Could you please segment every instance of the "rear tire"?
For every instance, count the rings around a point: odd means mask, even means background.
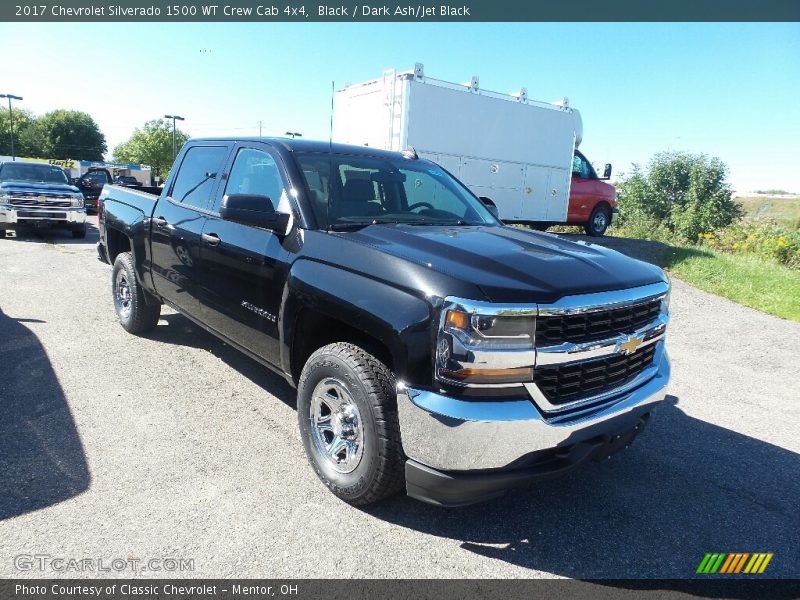
[[[398,493],[404,486],[404,456],[401,444],[394,376],[385,363],[355,344],[339,342],[325,346],[312,354],[303,368],[298,387],[297,411],[300,431],[307,457],[319,478],[337,497],[353,505],[365,505],[379,501]]]
[[[588,221],[584,227],[587,234],[594,237],[598,237],[603,236],[610,224],[610,212],[608,208],[604,206],[596,206],[593,210]]]
[[[120,323],[125,330],[133,334],[139,334],[150,330],[156,326],[160,316],[161,305],[153,296],[149,294],[141,287],[136,279],[133,258],[129,251],[118,255],[114,263],[112,273],[112,295],[116,312]]]

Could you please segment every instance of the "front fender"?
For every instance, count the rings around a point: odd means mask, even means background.
[[[291,373],[291,345],[298,316],[303,309],[310,309],[338,320],[380,341],[390,352],[396,378],[417,385],[429,385],[431,380],[431,354],[434,334],[431,327],[433,307],[426,299],[360,274],[315,261],[299,260],[291,268],[284,291],[280,318],[281,338],[281,359],[286,371]]]
[[[106,250],[110,251],[108,240],[108,230],[114,230],[123,234],[130,241],[138,283],[151,293],[156,293],[147,266],[149,262],[148,230],[144,213],[140,210],[129,205],[115,201],[111,198],[107,198],[104,205],[104,219],[105,223],[103,240]]]

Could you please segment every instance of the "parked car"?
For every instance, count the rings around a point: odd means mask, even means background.
[[[25,228],[51,228],[60,227],[69,229],[75,238],[84,238],[86,234],[84,199],[79,190],[70,184],[63,169],[55,165],[33,162],[14,161],[0,163],[0,233],[4,238],[7,230]]]
[[[601,177],[578,149],[583,139],[582,115],[564,99],[556,104],[529,99],[525,88],[514,94],[497,93],[481,88],[477,76],[462,84],[427,77],[420,63],[414,69],[399,73],[389,69],[379,78],[347,86],[336,93],[333,124],[333,141],[393,150],[414,146],[420,156],[436,162],[466,184],[476,195],[489,199],[497,206],[500,218],[509,223],[525,223],[542,230],[553,224],[581,225],[590,236],[603,236],[617,210],[615,188],[604,181],[610,179],[612,166],[606,163]]]
[[[132,176],[127,176],[121,175],[116,177],[113,184],[118,185],[131,187],[136,186],[140,186],[141,184],[136,178]]]
[[[85,208],[90,214],[96,212],[97,208],[97,201],[104,186],[113,182],[112,174],[106,168],[94,168],[90,168],[82,176],[77,179],[75,183],[82,193],[85,200]]]
[[[111,264],[113,302],[121,326],[134,335],[155,328],[164,303],[297,386],[297,418],[306,453],[317,475],[337,497],[357,505],[378,501],[404,488],[411,497],[450,507],[485,500],[514,487],[556,476],[625,448],[640,433],[653,409],[664,400],[670,367],[664,345],[668,316],[669,282],[661,269],[599,246],[505,225],[466,187],[439,166],[414,154],[301,140],[228,138],[189,141],[182,149],[160,195],[106,185],[100,199],[100,255]]]

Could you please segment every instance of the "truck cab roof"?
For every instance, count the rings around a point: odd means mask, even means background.
[[[189,144],[216,142],[261,142],[285,149],[290,152],[327,153],[388,158],[404,158],[404,154],[400,152],[390,151],[372,147],[338,143],[320,140],[297,139],[276,137],[236,137],[191,138]]]

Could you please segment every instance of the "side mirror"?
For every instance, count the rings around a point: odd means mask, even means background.
[[[603,175],[602,179],[610,179],[612,171],[612,166],[610,163],[606,163],[604,167]]]
[[[486,197],[479,197],[480,200],[489,211],[495,218],[499,219],[499,213],[498,209],[496,205],[490,198]]]
[[[290,219],[289,213],[276,212],[270,198],[264,195],[232,194],[224,197],[220,209],[220,214],[223,219],[238,223],[267,229],[279,235],[286,235]]]

